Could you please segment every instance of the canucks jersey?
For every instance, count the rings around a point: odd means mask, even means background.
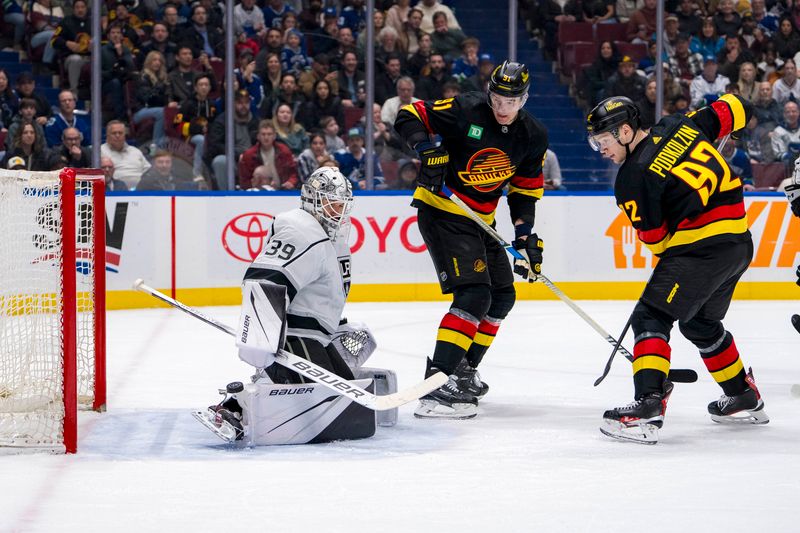
[[[508,185],[508,199],[512,220],[519,218],[532,223],[536,200],[542,197],[544,181],[542,167],[548,143],[547,133],[543,125],[522,109],[517,119],[507,126],[498,125],[488,104],[486,93],[470,92],[448,99],[432,101],[419,101],[401,108],[394,127],[411,147],[436,135],[442,136],[442,144],[450,156],[445,182],[448,188],[489,223],[493,223],[495,210],[504,187]],[[415,204],[426,204],[440,210],[458,215],[465,216],[462,210],[442,194],[435,194],[419,186],[414,193]]]
[[[311,214],[301,209],[295,209],[276,216],[272,224],[269,239],[261,252],[245,273],[245,279],[263,280],[286,287],[290,303],[287,310],[287,335],[315,339],[324,346],[328,344],[339,323],[350,286],[350,251],[346,238],[338,238],[332,242],[319,223]]]
[[[656,255],[664,257],[684,253],[704,245],[725,242],[742,242],[750,239],[743,199],[742,182],[731,170],[728,164],[711,143],[746,126],[752,111],[751,103],[734,95],[726,94],[711,105],[685,116],[673,115],[660,120],[637,146],[619,169],[615,185],[615,195],[618,206],[625,212],[638,234],[639,239]]]

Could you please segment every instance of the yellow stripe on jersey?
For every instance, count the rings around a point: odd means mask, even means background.
[[[668,374],[670,366],[670,361],[662,357],[653,355],[644,355],[646,356],[641,356],[634,360],[633,365],[633,373],[635,374],[642,370],[650,369],[651,370],[657,370],[662,372]]]
[[[719,383],[734,378],[743,368],[743,364],[740,358],[737,358],[736,362],[721,370],[715,372],[711,372],[712,377]]]
[[[453,344],[466,351],[472,343],[472,339],[464,334],[450,329],[440,328],[437,335],[437,341],[447,342]]]
[[[544,188],[529,189],[525,189],[519,188],[509,184],[508,189],[508,194],[514,193],[537,198],[538,199],[542,199]]]
[[[439,196],[419,186],[414,193],[413,198],[433,207],[452,214],[463,216],[468,218],[464,211],[460,207],[453,203],[450,199]],[[486,215],[476,212],[476,214],[488,224],[494,223],[494,212]]]
[[[655,254],[661,254],[670,248],[694,243],[707,238],[719,235],[728,234],[741,234],[747,231],[748,227],[746,218],[732,220],[723,220],[711,223],[701,228],[694,229],[680,230],[671,236],[669,235],[657,243],[650,244],[644,243],[650,251]]]
[[[733,119],[732,131],[736,131],[745,127],[746,125],[746,118],[745,111],[743,106],[737,97],[731,94],[724,94],[718,99],[725,102],[730,106]]]

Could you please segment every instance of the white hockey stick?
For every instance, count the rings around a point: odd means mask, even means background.
[[[590,326],[613,346],[618,346],[618,351],[624,355],[629,361],[633,362],[633,355],[586,313],[571,299],[543,274],[536,274],[538,279],[560,299],[574,311]],[[524,256],[509,243],[491,226],[481,218],[461,199],[445,186],[442,191],[457,205],[463,210],[465,214],[475,222],[501,245],[505,248],[510,255],[516,259],[527,260]],[[671,369],[668,377],[675,382],[696,382],[698,378],[697,373],[690,369]]]
[[[306,377],[361,405],[376,411],[383,411],[392,409],[418,399],[423,396],[442,386],[449,379],[445,374],[438,372],[419,383],[411,387],[389,395],[377,396],[355,385],[341,377],[305,359],[284,350],[280,350],[276,355],[277,363]],[[146,285],[142,279],[137,279],[133,285],[134,289],[148,294],[232,336],[236,334],[233,328],[214,319]]]

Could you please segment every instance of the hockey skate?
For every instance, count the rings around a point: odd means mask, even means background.
[[[709,403],[708,410],[713,421],[722,424],[765,424],[769,422],[769,418],[764,409],[764,403],[755,384],[751,368],[745,377],[748,388],[739,395],[731,396],[723,395],[716,401]]]
[[[197,420],[223,440],[230,443],[242,440],[244,436],[244,428],[242,424],[242,409],[237,400],[233,397],[227,397],[217,405],[209,406],[206,411],[194,411],[192,414]],[[220,389],[220,394],[225,395],[229,393],[242,392],[243,386],[241,382],[233,382],[224,389]]]
[[[600,427],[601,433],[615,439],[634,442],[641,444],[656,444],[658,440],[658,430],[662,427],[667,404],[673,389],[673,384],[669,381],[664,382],[664,392],[657,392],[644,395],[627,406],[612,409],[605,412],[603,416],[604,425]]]
[[[478,400],[474,395],[464,390],[459,382],[459,378],[456,374],[452,374],[443,386],[420,398],[420,402],[414,413],[415,418],[439,418],[462,419],[474,418],[477,414]],[[428,367],[426,377],[438,372],[438,368],[432,366],[432,362],[428,358]]]
[[[489,391],[489,387],[486,383],[482,381],[477,369],[472,366],[464,358],[454,372],[458,379],[459,386],[463,391],[471,394],[479,400],[483,398]]]

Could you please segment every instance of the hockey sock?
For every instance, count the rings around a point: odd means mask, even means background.
[[[705,348],[700,348],[700,354],[708,370],[727,396],[734,396],[742,393],[748,387],[745,378],[745,370],[732,336],[729,332],[725,331],[722,337],[711,345]]]
[[[493,341],[500,326],[501,320],[486,316],[483,319],[478,326],[477,332],[474,337],[473,341],[468,350],[466,356],[468,362],[471,367],[476,368],[481,362],[483,357]]]
[[[671,348],[665,339],[659,335],[650,332],[646,332],[636,338],[633,355],[634,359],[633,363],[635,398],[639,398],[643,395],[654,392],[663,392],[663,385],[669,371],[670,366]]]
[[[472,343],[478,329],[478,321],[470,315],[457,309],[452,309],[443,318],[438,329],[436,345],[433,357],[433,364],[446,374],[452,374]]]

